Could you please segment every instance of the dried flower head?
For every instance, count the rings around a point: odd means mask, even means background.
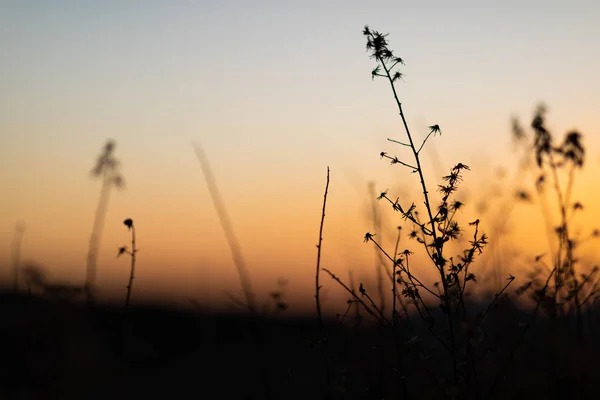
[[[123,221],[124,225],[126,225],[130,230],[133,226],[133,220],[130,218],[128,218]]]

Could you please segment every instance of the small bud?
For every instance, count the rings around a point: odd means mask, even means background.
[[[122,246],[124,247],[120,247],[118,253],[117,257],[118,257],[127,252],[127,246]]]

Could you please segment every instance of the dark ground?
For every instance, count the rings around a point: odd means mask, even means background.
[[[353,315],[348,315],[345,322],[328,321],[325,331],[327,341],[320,341],[318,321],[299,318],[251,318],[238,315],[218,315],[156,307],[124,309],[120,307],[88,306],[33,296],[0,294],[0,399],[112,399],[125,398],[272,399],[324,399],[328,369],[334,399],[384,399],[401,398],[403,376],[409,398],[591,398],[597,398],[595,382],[598,376],[598,314],[586,315],[585,338],[578,342],[574,336],[571,321],[553,321],[539,317],[516,348],[531,312],[521,311],[507,303],[501,304],[474,341],[478,367],[468,380],[471,390],[468,396],[447,382],[451,372],[446,353],[419,323],[405,321],[398,328],[398,339],[395,345],[390,331],[365,323],[358,328]],[[399,365],[396,349],[402,348]]]

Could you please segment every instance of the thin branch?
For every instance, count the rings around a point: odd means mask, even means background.
[[[351,307],[354,302],[354,301],[349,300],[347,308],[344,313],[341,317],[339,322],[342,323],[343,323],[344,320],[349,312]]]
[[[393,296],[392,311],[392,320],[395,327],[396,323],[396,305],[397,301],[396,278],[396,273],[397,261],[398,249],[401,236],[401,227],[398,227],[398,232],[397,239],[395,244],[393,265],[392,274],[392,292]]]
[[[413,172],[415,172],[419,169],[416,167],[411,165],[404,162],[400,160],[396,157],[392,157],[386,154],[382,154],[381,157],[390,159],[392,164],[396,164],[397,163],[409,168],[413,170]]]
[[[388,141],[398,144],[408,147],[410,147],[410,144],[408,144],[389,138],[387,138]]]
[[[501,291],[495,294],[494,299],[488,306],[485,311],[480,318],[479,321],[478,326],[484,320],[492,308],[497,302],[498,300],[502,295],[508,288],[511,285],[515,278],[511,275],[508,279],[508,281],[505,285],[501,290]]]
[[[417,151],[417,154],[419,154],[422,149],[429,138],[435,131],[433,130],[431,130],[423,141],[421,145]]]
[[[130,301],[132,291],[132,287],[134,279],[135,270],[136,256],[137,251],[136,246],[135,225],[131,223],[132,236],[131,243],[133,251],[129,252],[131,259],[131,264],[129,282],[128,281],[126,300],[125,304],[125,308],[128,308]]]
[[[383,287],[383,279],[382,268],[385,268],[385,263],[382,254],[375,249],[376,263],[377,289],[379,294],[380,307],[382,316],[385,310],[385,295]],[[370,182],[368,186],[369,193],[371,200],[372,217],[375,233],[381,235],[381,220],[377,210],[375,191],[375,186],[374,182]],[[388,271],[388,274],[393,283],[393,275]]]
[[[319,283],[320,272],[320,268],[322,245],[322,238],[327,198],[328,191],[330,180],[330,170],[327,166],[327,175],[324,196],[320,226],[319,231],[319,237],[317,247],[317,260],[315,278],[315,291],[316,307],[321,333],[323,333],[323,323],[321,307],[319,294],[321,287]]]
[[[367,312],[375,318],[378,322],[383,324],[384,322],[362,299],[345,284],[341,281],[342,280],[326,268],[322,268],[321,270],[327,273],[345,289],[349,293],[350,293],[355,300],[364,307]]]
[[[401,270],[407,274],[410,278],[415,280],[419,285],[421,287],[437,298],[440,299],[441,297],[430,290],[428,287],[421,283],[421,281],[417,278],[413,276],[410,272],[405,269],[401,267],[400,268]],[[391,257],[371,236],[368,240],[371,240],[387,258],[393,262],[394,262],[394,258]]]

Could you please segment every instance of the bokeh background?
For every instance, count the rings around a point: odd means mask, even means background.
[[[134,218],[140,248],[133,301],[154,298],[184,304],[191,298],[213,305],[229,301],[224,291],[241,296],[236,270],[191,142],[198,141],[207,153],[241,245],[257,294],[263,300],[285,280],[284,291],[291,309],[312,308],[316,247],[327,165],[332,169],[321,264],[346,279],[351,268],[357,281],[373,289],[377,257],[372,247],[361,241],[367,231],[375,232],[368,183],[374,182],[375,193],[389,188],[390,195],[418,203],[419,189],[416,176],[379,158],[380,151],[410,156],[385,138],[403,139],[401,122],[387,82],[370,80],[374,62],[369,59],[361,31],[365,24],[388,34],[391,46],[406,62],[399,92],[414,135],[422,141],[429,125],[439,124],[443,135],[430,140],[424,153],[428,178],[436,179],[459,161],[471,166],[459,195],[468,204],[463,221],[480,216],[494,243],[485,267],[519,274],[529,259],[548,250],[542,215],[537,204],[512,205],[519,157],[511,140],[511,117],[518,116],[527,126],[538,101],[548,104],[549,129],[561,137],[570,128],[582,131],[588,155],[586,169],[579,175],[574,195],[586,205],[585,216],[578,221],[582,234],[600,224],[596,195],[599,160],[598,113],[600,106],[600,56],[597,51],[599,3],[595,1],[548,2],[410,1],[211,1],[6,1],[0,2],[0,258],[1,278],[10,281],[11,244],[18,221],[26,225],[22,248],[22,262],[39,262],[53,281],[82,285],[85,274],[85,257],[101,183],[89,174],[107,138],[114,139],[126,187],[111,194],[99,258],[98,285],[104,297],[122,300],[129,271],[128,260],[116,257],[118,247],[130,241],[122,219]],[[380,204],[381,240],[391,246],[399,217]],[[336,284],[323,277],[325,302],[345,297]],[[591,243],[581,251],[593,263]],[[418,249],[417,244],[403,239],[406,248]],[[494,227],[499,220],[506,229],[502,234]],[[531,187],[533,174],[524,180]]]

